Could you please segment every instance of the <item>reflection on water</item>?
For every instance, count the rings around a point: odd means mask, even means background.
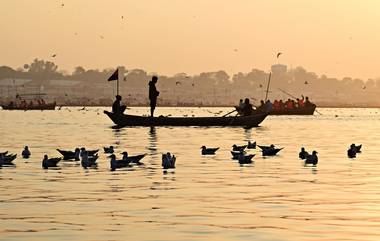
[[[157,140],[156,127],[150,127],[149,130],[149,138],[148,136],[149,141],[149,145],[148,150],[149,150],[152,152],[149,154],[153,155],[157,154]]]
[[[112,124],[106,116],[97,114],[99,108],[88,108],[88,112],[75,108],[63,109],[59,111],[30,112],[0,111],[0,152],[7,150],[19,154],[25,145],[29,145],[33,156],[27,162],[19,158],[15,160],[16,167],[3,167],[0,171],[0,224],[1,240],[193,240],[197,239],[210,240],[378,240],[380,233],[379,217],[380,207],[380,173],[378,155],[380,144],[380,111],[373,109],[319,109],[323,115],[309,116],[271,116],[258,128],[249,129],[237,128],[206,128],[182,127],[133,128],[111,129]],[[115,144],[115,153],[119,156],[121,152],[128,151],[131,155],[149,153],[142,161],[145,165],[132,167],[110,172],[108,155],[99,152],[98,169],[83,170],[78,162],[61,162],[59,169],[43,170],[41,166],[42,155],[59,156],[55,148],[70,149],[79,146],[94,149]],[[248,140],[256,141],[260,144],[274,144],[285,147],[277,157],[262,158],[259,150],[248,150],[255,155],[253,165],[241,165],[231,159],[230,151],[232,144],[246,144]],[[218,112],[229,113],[229,108],[186,108],[178,110],[174,108],[157,108],[157,114],[179,116],[189,113],[200,116]],[[310,151],[316,149],[319,153],[319,163],[317,167],[307,167],[297,158],[301,145]],[[169,151],[177,156],[177,169],[164,173],[161,167],[161,154]],[[346,150],[352,142],[363,143],[363,153],[353,160],[346,158]],[[220,148],[215,156],[200,156],[201,145]],[[146,108],[132,108],[129,112],[140,115],[148,113]]]

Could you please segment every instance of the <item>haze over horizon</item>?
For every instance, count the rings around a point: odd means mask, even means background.
[[[232,73],[249,71],[253,68],[269,70],[271,65],[277,63],[276,52],[284,52],[279,61],[289,67],[302,66],[313,72],[341,78],[347,76],[364,79],[380,77],[380,73],[377,65],[380,61],[380,24],[378,12],[380,8],[380,1],[372,0],[360,1],[328,0],[316,1],[291,0],[287,1],[230,1],[224,0],[192,1],[170,0],[150,1],[146,0],[134,1],[115,0],[111,1],[89,0],[78,1],[70,0],[52,1],[48,0],[24,1],[1,0],[0,5],[0,27],[3,38],[0,47],[1,58],[0,65],[6,65],[16,68],[37,58],[54,61],[61,70],[72,71],[76,65],[88,68],[102,68],[123,65],[129,68],[140,68],[153,72],[170,75],[182,72],[193,74],[205,71],[222,70]]]

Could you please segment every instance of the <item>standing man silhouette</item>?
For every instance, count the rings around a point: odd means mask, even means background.
[[[158,79],[158,77],[157,76],[153,76],[151,81],[149,83],[149,94],[151,113],[151,117],[153,117],[153,116],[157,101],[157,97],[159,96],[159,93],[156,88],[155,84],[157,83]]]

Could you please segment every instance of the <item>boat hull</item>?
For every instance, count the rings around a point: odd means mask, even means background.
[[[314,105],[312,106],[300,108],[290,109],[274,110],[270,111],[269,115],[313,115],[316,108],[316,106]]]
[[[129,115],[119,114],[112,113],[107,111],[103,111],[118,127],[133,126],[235,126],[252,127],[256,127],[267,117],[268,113],[261,113],[248,116],[222,117],[162,117],[164,116],[156,117],[149,117]]]

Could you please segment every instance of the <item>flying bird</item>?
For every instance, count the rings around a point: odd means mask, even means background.
[[[181,83],[182,82],[178,81],[177,80],[176,85],[181,85]]]
[[[277,54],[277,58],[279,58],[279,56],[283,53],[279,52]]]
[[[264,86],[261,84],[258,86],[261,88]]]
[[[237,52],[239,50],[235,48],[234,51]]]
[[[103,35],[99,35],[100,38],[103,39],[104,39],[104,36]]]
[[[366,86],[363,86],[363,90],[366,89]]]
[[[307,85],[308,83],[308,81],[305,81],[304,84]]]
[[[65,6],[63,2],[61,5],[61,7],[64,7]]]
[[[54,54],[50,57],[54,57],[53,58],[57,56],[58,55]]]

